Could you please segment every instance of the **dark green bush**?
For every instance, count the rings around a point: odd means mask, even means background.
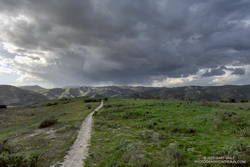
[[[136,119],[145,115],[141,112],[136,111],[138,112],[133,111],[135,112],[127,112],[124,114],[123,114],[122,118],[125,119]]]
[[[85,99],[84,102],[86,103],[97,102],[101,102],[101,99],[97,98],[87,98],[89,99]]]
[[[56,124],[57,122],[58,124],[58,120],[56,119],[48,119],[43,121],[42,121],[40,125],[39,126],[40,129],[50,127]]]
[[[92,105],[91,104],[87,104],[86,107],[88,109],[92,109]]]
[[[7,109],[7,106],[5,105],[0,105],[0,109]]]
[[[112,108],[112,105],[108,104],[104,104],[104,107],[107,108]]]
[[[245,103],[250,102],[246,99],[244,99],[240,100],[241,103]]]
[[[46,106],[51,106],[58,105],[58,103],[56,102],[50,102],[49,104],[48,102]]]

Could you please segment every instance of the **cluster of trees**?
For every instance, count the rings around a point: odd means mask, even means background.
[[[104,98],[88,98],[83,101],[86,103],[97,102],[101,102],[102,100],[107,101],[108,101],[108,98],[106,97]]]

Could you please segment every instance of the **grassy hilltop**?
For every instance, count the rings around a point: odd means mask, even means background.
[[[208,157],[213,156],[219,157],[226,156],[241,160],[246,160],[249,166],[250,158],[250,103],[232,104],[179,101],[155,100],[114,99],[105,105],[104,109],[99,112],[95,115],[95,119],[94,132],[92,138],[92,144],[90,150],[90,155],[87,161],[87,167],[158,167],[186,166],[188,167],[205,166],[227,166],[225,165],[204,165],[195,163],[196,160],[201,160],[204,156]]]

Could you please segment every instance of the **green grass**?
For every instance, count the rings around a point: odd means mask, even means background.
[[[91,144],[89,157],[86,163],[86,167],[152,167],[185,166],[189,167],[204,166],[227,166],[224,164],[198,164],[193,161],[202,159],[205,155],[207,157],[214,156],[218,157],[225,156],[234,157],[235,159],[246,160],[249,164],[250,158],[250,103],[238,104],[230,104],[199,102],[192,102],[168,100],[122,99],[113,99],[105,105],[104,109],[94,115],[95,121]]]
[[[77,132],[81,124],[84,119],[93,109],[99,105],[99,103],[88,103],[93,107],[91,108],[87,107],[85,103],[83,98],[75,98],[77,99],[65,100],[58,100],[46,102],[43,103],[25,107],[10,108],[6,110],[0,110],[0,142],[6,140],[8,141],[7,144],[12,150],[11,156],[21,156],[27,159],[34,157],[32,156],[38,157],[38,166],[45,167],[53,164],[57,162],[62,160],[66,152],[70,147],[73,143],[77,135]],[[57,120],[54,125],[52,123],[50,127],[44,128],[39,128],[40,124],[45,120]],[[1,154],[1,149],[0,152],[0,158],[4,153]]]

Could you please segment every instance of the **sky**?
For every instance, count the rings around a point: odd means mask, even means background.
[[[82,85],[94,86],[111,85],[119,85],[169,87],[192,85],[222,85],[233,84],[237,85],[250,84],[250,0],[211,0],[207,1],[195,0],[90,0],[0,0],[0,84],[25,85],[40,85],[46,87],[58,87]]]

